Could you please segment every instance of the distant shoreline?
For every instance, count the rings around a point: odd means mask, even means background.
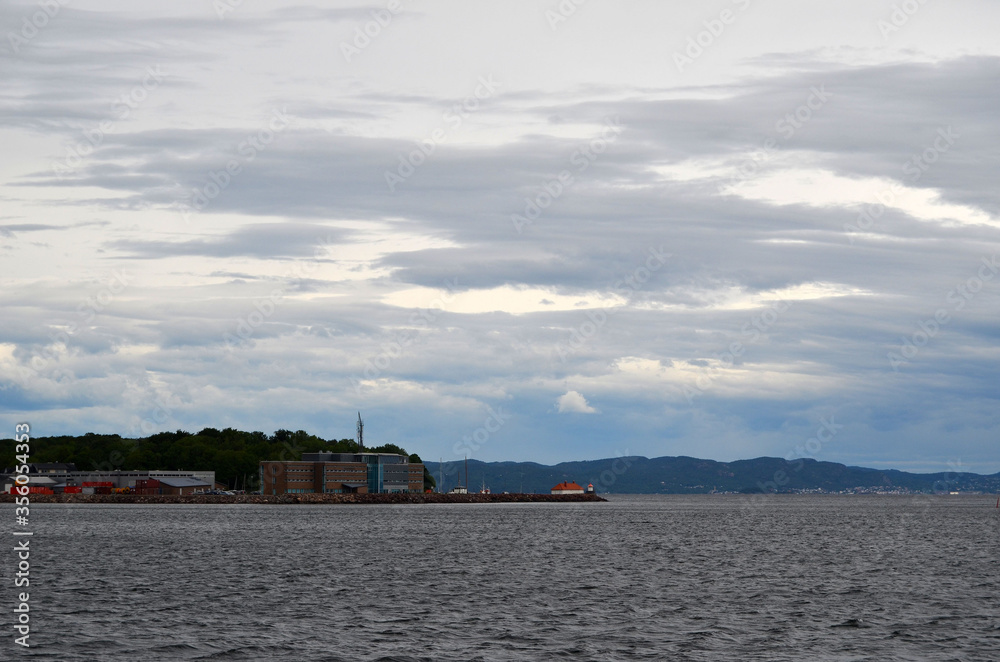
[[[294,494],[272,495],[246,494],[238,495],[186,495],[182,496],[125,494],[29,494],[31,504],[54,503],[87,504],[245,504],[258,505],[331,504],[360,505],[389,504],[468,503],[602,502],[607,500],[593,494],[559,495],[535,494],[412,494],[408,493],[390,494]],[[12,494],[0,494],[0,503],[12,503],[16,496]]]

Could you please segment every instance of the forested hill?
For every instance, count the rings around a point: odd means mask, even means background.
[[[473,492],[485,485],[494,491],[546,493],[557,483],[569,480],[585,486],[592,482],[599,493],[638,494],[824,490],[828,492],[855,490],[932,492],[937,491],[971,491],[992,492],[1000,490],[1000,473],[991,475],[949,472],[922,474],[855,467],[809,459],[790,461],[766,457],[725,463],[687,457],[628,457],[563,463],[551,466],[528,462],[485,462],[468,460],[469,478]],[[244,485],[253,490],[261,460],[299,460],[304,451],[358,452],[354,439],[326,440],[303,431],[278,430],[273,434],[206,428],[194,434],[181,430],[135,439],[90,433],[80,436],[32,437],[30,462],[71,462],[81,470],[214,470],[218,480],[230,486]],[[444,491],[465,482],[465,462],[444,462]],[[0,468],[15,466],[14,440],[0,440]],[[415,463],[421,459],[396,445],[388,444],[364,450],[405,454]],[[439,462],[426,462],[428,488],[442,475]]]
[[[583,486],[592,483],[598,493],[636,494],[734,492],[785,492],[809,490],[836,492],[853,490],[914,492],[973,491],[991,492],[1000,490],[1000,473],[986,476],[977,474],[949,472],[922,474],[855,467],[809,459],[787,461],[783,459],[766,457],[730,462],[721,462],[685,457],[629,457],[563,463],[551,466],[528,462],[492,462],[468,461],[469,484],[475,492],[485,485],[494,491],[547,492],[560,481],[573,481]],[[465,462],[444,462],[443,486],[446,491],[457,484],[465,484]],[[436,480],[441,481],[441,465],[437,462],[425,462],[426,466]]]
[[[326,440],[303,431],[278,430],[272,436],[259,431],[246,432],[229,428],[222,430],[206,428],[194,434],[186,431],[166,432],[136,439],[90,433],[80,436],[37,437],[30,440],[30,463],[60,462],[73,463],[81,470],[215,470],[217,480],[232,487],[246,483],[250,489],[256,484],[259,462],[266,460],[299,460],[303,452],[329,451],[334,452],[357,452],[358,444],[350,439]],[[15,445],[12,439],[0,440],[0,468],[15,466]],[[365,451],[410,454],[393,443],[373,448],[366,447]],[[411,462],[420,462],[419,456],[410,455]]]

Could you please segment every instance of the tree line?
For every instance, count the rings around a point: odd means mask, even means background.
[[[31,463],[74,463],[79,471],[128,471],[165,470],[215,471],[216,480],[232,488],[257,490],[259,462],[264,461],[298,461],[304,452],[357,453],[360,447],[353,439],[326,440],[302,430],[294,431],[280,429],[269,435],[259,431],[250,432],[227,428],[223,430],[205,428],[195,434],[182,430],[163,432],[140,438],[124,438],[119,435],[85,434],[81,436],[32,437],[30,459]],[[0,440],[0,467],[11,469],[16,465],[14,439]],[[381,452],[407,455],[411,463],[422,462],[418,454],[410,454],[394,443],[372,448],[365,448],[365,452]],[[433,488],[435,482],[425,468],[425,488]]]

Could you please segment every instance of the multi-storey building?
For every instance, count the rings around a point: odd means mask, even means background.
[[[294,493],[378,493],[423,492],[424,476],[424,465],[420,463],[410,463],[407,456],[385,453],[321,453],[303,453],[301,461],[264,461],[260,463],[260,484],[264,495]]]

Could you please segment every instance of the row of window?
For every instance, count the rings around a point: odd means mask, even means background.
[[[285,481],[289,483],[295,482],[300,483],[313,483],[312,479],[306,478],[289,478]],[[345,481],[331,480],[327,479],[326,483],[334,483],[343,482]],[[420,482],[415,480],[413,481],[409,481],[407,484]],[[393,489],[387,487],[387,489]]]
[[[325,473],[358,473],[362,474],[368,472],[364,466],[360,468],[327,468]],[[311,467],[299,468],[285,466],[285,473],[313,473],[314,469]],[[279,465],[271,465],[272,474],[277,474],[279,469]]]
[[[325,469],[325,474],[340,473],[366,474],[368,469],[364,467],[358,468],[329,468]],[[291,467],[285,467],[285,473],[313,473],[314,471],[312,467],[301,468]],[[412,468],[407,471],[400,469],[387,472],[385,473],[408,473],[414,475],[423,475],[422,470],[417,470]],[[275,475],[279,473],[279,465],[271,465],[271,473]],[[137,475],[146,475],[144,474],[134,474]]]
[[[312,489],[289,488],[285,490],[285,493],[294,494],[312,493],[316,492]],[[385,493],[401,493],[418,492],[421,490],[388,489]],[[330,493],[337,494],[350,492],[342,489],[326,489],[324,493]]]

